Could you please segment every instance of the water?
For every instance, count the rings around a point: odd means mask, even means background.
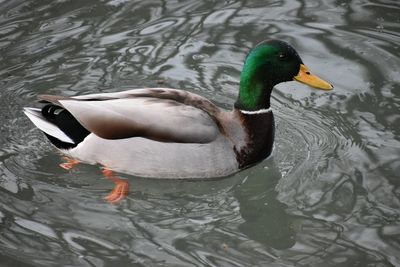
[[[132,1],[125,0],[89,1],[1,0],[0,9],[0,266],[400,266],[400,111],[400,5],[397,0],[313,1]],[[236,97],[240,72],[246,52],[257,43],[268,37],[286,40],[294,46],[310,68],[336,86],[333,92],[315,91],[297,83],[281,84],[274,90],[272,104],[277,122],[275,150],[272,157],[251,168],[226,179],[204,182],[158,181],[120,175],[130,180],[131,194],[119,205],[110,205],[102,199],[112,188],[112,184],[103,178],[98,167],[82,165],[70,172],[58,168],[61,158],[21,112],[22,107],[31,105],[39,93],[73,95],[149,86],[184,88],[210,98],[222,107],[230,108]]]

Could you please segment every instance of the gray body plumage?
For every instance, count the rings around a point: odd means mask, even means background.
[[[103,139],[91,133],[84,141],[75,148],[63,152],[72,157],[90,163],[98,163],[108,168],[142,177],[165,178],[205,178],[225,176],[237,171],[239,167],[231,145],[224,137],[220,136],[213,141],[205,144],[160,142],[140,137],[125,138],[116,140]]]

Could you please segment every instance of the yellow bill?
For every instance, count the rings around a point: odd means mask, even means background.
[[[294,78],[294,80],[305,84],[310,86],[314,88],[325,90],[330,90],[334,88],[331,84],[311,73],[309,69],[303,63],[302,65],[301,63],[299,72]]]

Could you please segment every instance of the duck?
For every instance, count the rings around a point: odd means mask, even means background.
[[[167,88],[138,88],[110,93],[102,93],[74,96],[39,95],[40,108],[24,108],[24,113],[32,122],[69,161],[64,167],[70,167],[79,162],[102,165],[111,179],[117,180],[112,171],[130,174],[135,176],[168,179],[185,179],[198,180],[225,177],[251,166],[269,157],[273,149],[275,124],[270,102],[270,96],[275,85],[285,82],[296,81],[317,89],[330,90],[334,87],[328,82],[311,73],[294,48],[283,40],[269,39],[258,44],[247,54],[240,77],[238,97],[231,110],[224,110],[206,98],[186,90]],[[118,199],[126,193],[126,183],[107,197],[112,200]]]

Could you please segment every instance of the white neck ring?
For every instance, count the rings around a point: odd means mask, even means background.
[[[254,111],[240,110],[239,111],[243,114],[251,115],[256,114],[260,114],[272,112],[272,108],[270,107],[267,109],[262,109]]]

